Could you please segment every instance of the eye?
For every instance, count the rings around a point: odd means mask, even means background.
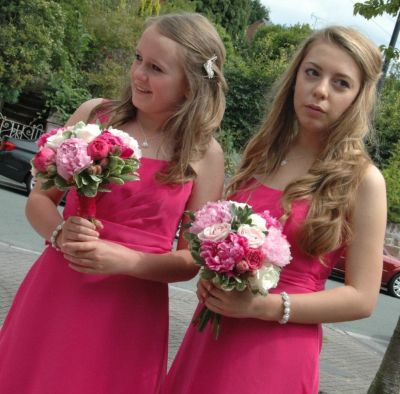
[[[307,76],[314,77],[319,76],[319,72],[314,68],[307,68],[305,71],[305,72]]]
[[[163,72],[163,70],[161,68],[154,64],[152,64],[151,67],[154,71],[159,72]]]
[[[140,62],[141,60],[142,62],[142,58],[140,54],[136,53],[135,56],[135,60]]]
[[[335,81],[336,85],[338,86],[342,89],[346,89],[350,88],[350,83],[348,81],[341,79],[339,79]]]

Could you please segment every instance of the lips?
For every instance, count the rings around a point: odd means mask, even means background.
[[[320,106],[312,104],[305,106],[313,111],[316,111],[321,113],[325,113],[325,112]]]
[[[135,90],[139,93],[150,93],[152,92],[144,88],[137,86],[135,86]]]

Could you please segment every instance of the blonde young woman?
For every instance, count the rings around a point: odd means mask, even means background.
[[[283,220],[285,233],[291,245],[293,261],[283,269],[278,287],[267,296],[254,296],[249,292],[224,292],[206,281],[199,282],[197,294],[200,301],[212,311],[222,315],[220,337],[214,341],[211,328],[201,332],[190,326],[170,371],[163,392],[173,394],[227,393],[276,394],[317,394],[319,381],[319,356],[322,344],[321,323],[346,321],[368,317],[372,312],[379,293],[386,214],[385,184],[381,174],[368,157],[363,141],[371,126],[371,117],[375,102],[375,91],[381,68],[381,57],[378,48],[356,31],[343,27],[330,27],[312,34],[298,51],[279,84],[271,108],[260,129],[248,145],[240,167],[228,188],[229,198],[251,204],[256,211],[268,210]],[[346,257],[346,279],[343,286],[325,291],[324,284],[337,258],[344,253]]]
[[[97,195],[97,210],[98,228],[76,214],[76,195],[70,191],[62,218],[56,208],[63,194],[56,190],[41,191],[39,183],[28,199],[27,216],[35,230],[47,240],[53,240],[36,262],[20,287],[0,334],[0,392],[26,394],[63,393],[92,394],[157,393],[166,375],[168,336],[168,282],[187,280],[195,275],[196,269],[187,250],[170,251],[179,224],[186,209],[197,209],[208,201],[220,198],[223,186],[223,152],[213,136],[221,121],[225,108],[223,67],[225,51],[219,35],[207,19],[198,14],[179,14],[150,18],[139,41],[130,74],[131,84],[122,101],[91,100],[81,105],[66,124],[71,125],[79,121],[95,121],[100,117],[102,122],[127,132],[138,140],[142,149],[140,180],[113,187],[112,192]],[[177,249],[186,245],[180,237]],[[57,227],[65,220],[60,232]]]

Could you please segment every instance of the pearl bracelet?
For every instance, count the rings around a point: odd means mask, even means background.
[[[65,223],[65,221],[62,221],[55,229],[52,234],[50,238],[50,242],[52,247],[57,251],[60,251],[56,243],[57,238],[59,234],[62,230],[62,228]]]
[[[279,321],[280,324],[285,324],[289,321],[290,315],[290,300],[289,295],[285,292],[281,292],[280,294],[282,298],[284,310],[283,308],[283,315],[281,319]]]

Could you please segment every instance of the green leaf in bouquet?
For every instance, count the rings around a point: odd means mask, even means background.
[[[76,185],[77,188],[79,189],[83,187],[82,176],[79,174],[74,174],[74,181]]]
[[[54,183],[54,179],[50,179],[46,181],[41,184],[41,189],[43,190],[47,190],[53,187],[54,187],[55,181]]]
[[[94,174],[90,174],[89,176],[91,180],[97,183],[98,183],[102,182],[102,178]]]
[[[119,178],[123,180],[124,182],[133,181],[137,179],[138,178],[133,175],[127,174],[122,174],[118,176],[120,177]]]
[[[58,189],[63,190],[67,190],[70,186],[65,179],[58,175],[54,177],[54,184]]]
[[[108,168],[111,170],[115,170],[116,168],[124,166],[124,160],[117,156],[111,155],[109,158]]]
[[[104,192],[102,193],[107,192],[111,192],[111,190],[107,188],[99,187],[98,190],[98,192]]]
[[[109,182],[121,185],[125,183],[124,182],[121,178],[112,176],[108,177],[108,179]]]
[[[70,139],[73,134],[71,131],[64,131],[62,134],[65,140],[66,139]]]
[[[199,253],[195,251],[191,250],[191,254],[193,258],[197,264],[202,265],[204,264],[204,262]]]
[[[95,197],[97,193],[97,187],[92,187],[89,185],[87,186],[82,186],[84,187],[80,188],[80,192],[86,196],[87,197]]]
[[[195,213],[193,211],[187,210],[188,211],[184,211],[184,215],[187,215],[192,222],[195,221]],[[189,227],[191,224],[190,222]]]
[[[206,268],[202,268],[200,272],[200,277],[203,279],[207,280],[211,280],[218,275],[213,271],[210,270]]]

